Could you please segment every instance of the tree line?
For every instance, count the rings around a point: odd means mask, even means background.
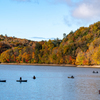
[[[49,64],[70,64],[83,65],[87,65],[100,64],[100,27],[100,22],[96,22],[88,27],[81,27],[74,32],[72,31],[68,34],[66,36],[66,33],[63,34],[63,38],[62,40],[57,38],[57,39],[45,41],[40,41],[40,42],[28,40],[26,39],[22,39],[14,37],[7,37],[9,36],[5,35],[6,36],[0,35],[0,62],[3,63],[32,63]]]

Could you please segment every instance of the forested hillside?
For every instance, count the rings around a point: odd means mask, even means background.
[[[6,36],[0,35],[0,62],[7,63],[32,63],[49,64],[70,64],[83,65],[87,65],[100,64],[100,22],[98,22],[91,25],[88,27],[81,27],[74,32],[72,30],[67,36],[64,32],[64,36],[62,40],[58,39],[46,41],[42,41],[38,42],[25,39],[21,39],[14,37],[7,37],[9,36],[5,35]]]

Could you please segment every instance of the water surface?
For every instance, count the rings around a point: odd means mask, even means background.
[[[16,65],[0,65],[0,79],[5,79],[8,81],[5,83],[0,83],[0,100],[100,100],[100,93],[99,95],[100,85],[100,69],[98,68],[84,68],[68,67],[50,66],[34,66]],[[29,80],[26,82],[20,83],[16,82],[17,78],[18,80],[20,76],[21,77],[26,80]],[[68,76],[71,76],[72,75],[76,78],[72,79],[69,79]],[[94,71],[92,70],[97,71],[99,72],[98,74],[91,73]],[[36,77],[36,79],[35,80],[31,78],[35,75]]]

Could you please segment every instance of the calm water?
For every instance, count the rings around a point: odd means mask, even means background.
[[[96,68],[84,68],[66,67],[57,67],[43,66],[34,66],[16,65],[0,65],[0,79],[5,79],[8,81],[5,83],[0,82],[0,100],[100,100],[100,95],[98,91],[100,90],[100,69]],[[20,76],[24,79],[27,79],[28,81],[29,82],[21,83],[16,82],[17,78],[18,80]],[[76,77],[73,79],[68,79],[67,77],[72,75]],[[97,74],[92,74],[93,70],[96,71],[98,70],[99,73]],[[36,78],[34,81],[32,78],[35,74]]]

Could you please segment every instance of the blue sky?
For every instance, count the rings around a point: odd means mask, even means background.
[[[39,41],[44,40],[55,39],[57,38],[62,39],[63,37],[63,33],[64,33],[68,34],[70,31],[74,31],[83,26],[86,27],[100,20],[100,10],[99,12],[100,6],[100,0],[0,0],[0,34],[10,36],[14,36],[20,38],[25,38],[31,40]]]

